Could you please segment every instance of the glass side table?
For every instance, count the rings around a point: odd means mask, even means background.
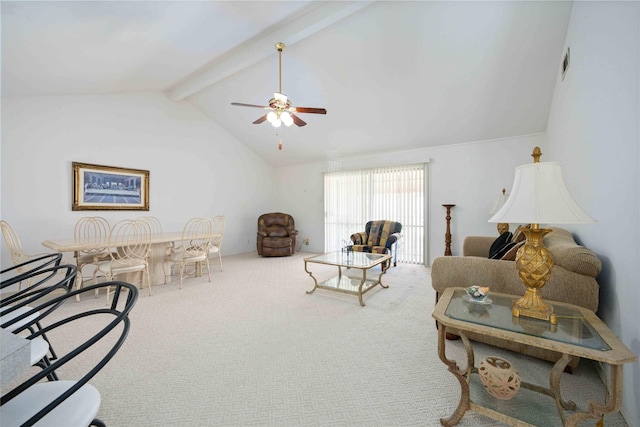
[[[551,302],[559,320],[557,326],[537,319],[512,317],[510,304],[517,296],[495,293],[489,294],[489,304],[482,304],[470,301],[463,288],[449,288],[443,294],[436,305],[432,316],[438,321],[438,354],[461,385],[461,399],[455,411],[449,418],[441,418],[442,426],[455,426],[467,411],[471,410],[500,421],[519,426],[547,426],[552,425],[575,426],[582,421],[618,411],[621,403],[623,364],[633,362],[638,359],[592,311],[570,304]],[[469,332],[560,352],[562,356],[551,369],[548,388],[522,381],[519,392],[510,400],[499,400],[485,392],[477,373],[471,341],[465,335]],[[609,398],[605,404],[589,402],[587,412],[579,412],[574,402],[562,400],[560,389],[561,375],[573,355],[610,365]],[[462,338],[467,355],[467,366],[461,370],[456,361],[447,359],[445,351],[447,327],[453,330]],[[550,406],[555,406],[557,411],[550,411]]]

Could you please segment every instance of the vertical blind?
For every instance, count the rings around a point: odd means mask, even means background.
[[[425,257],[426,191],[426,164],[349,171],[332,172],[324,174],[325,242],[325,251],[336,251],[350,243],[351,234],[364,230],[366,223],[371,220],[390,220],[402,223],[402,236],[398,248],[398,262],[413,263],[424,263]]]

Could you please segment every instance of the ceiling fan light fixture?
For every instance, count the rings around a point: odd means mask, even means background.
[[[274,110],[276,111],[272,111],[267,114],[267,121],[269,121],[273,126],[277,128],[281,126],[282,122],[281,118],[281,114],[282,112],[278,109]]]
[[[286,95],[282,93],[282,52],[285,47],[284,43],[280,42],[275,44],[278,51],[279,91],[273,93],[274,96],[266,106],[251,104],[232,102],[231,105],[265,109],[271,111],[254,121],[253,124],[260,124],[267,121],[277,128],[283,123],[288,127],[294,124],[299,127],[305,126],[307,123],[298,116],[297,113],[322,114],[326,114],[326,109],[322,108],[302,107],[293,107],[291,101]]]
[[[290,127],[293,123],[293,119],[291,115],[288,111],[284,111],[280,114],[280,118],[283,124],[284,124],[288,127]]]

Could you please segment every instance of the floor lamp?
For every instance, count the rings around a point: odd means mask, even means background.
[[[530,229],[520,228],[526,237],[526,242],[518,251],[516,257],[516,266],[520,279],[526,287],[525,295],[512,303],[512,314],[516,317],[523,316],[550,321],[553,324],[557,324],[557,319],[553,311],[553,307],[542,300],[540,289],[545,285],[551,274],[553,260],[549,251],[543,244],[543,237],[552,230],[540,228],[539,224],[586,224],[595,222],[577,203],[570,194],[563,179],[560,165],[555,162],[540,162],[541,150],[536,146],[532,155],[534,163],[516,167],[514,183],[509,196],[502,208],[488,221],[492,223],[509,223],[532,224]]]

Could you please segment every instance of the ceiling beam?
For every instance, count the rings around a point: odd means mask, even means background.
[[[373,3],[378,0],[367,0],[346,2],[340,1],[312,2],[299,16],[283,25],[277,25],[223,54],[208,66],[166,91],[167,96],[174,101],[180,101],[248,67],[273,54],[272,50],[264,49],[264,39],[271,39],[274,44],[281,41],[289,46],[335,23]]]

